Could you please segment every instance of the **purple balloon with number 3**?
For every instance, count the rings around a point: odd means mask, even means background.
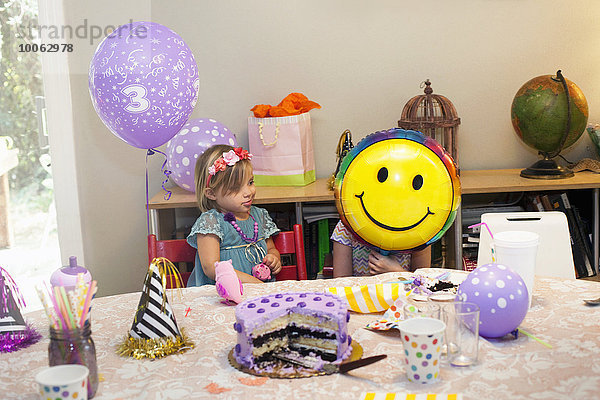
[[[91,61],[89,73],[89,88],[94,108],[106,126],[118,137],[134,147],[149,149],[163,145],[179,131],[189,118],[196,103],[199,85],[198,71],[195,59],[191,51],[181,37],[165,26],[151,22],[134,22],[119,27],[100,43]]]

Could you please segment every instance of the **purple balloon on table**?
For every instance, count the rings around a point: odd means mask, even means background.
[[[480,309],[480,319],[479,334],[484,337],[494,338],[501,337],[517,329],[527,314],[529,302],[527,288],[520,275],[505,265],[493,263],[489,263],[478,267],[470,273],[465,280],[459,285],[458,294],[461,300],[476,303]]]
[[[213,119],[204,118],[202,119],[191,119],[182,128],[167,144],[166,152],[167,156],[167,164],[168,168],[171,172],[170,178],[180,187],[191,192],[195,192],[195,184],[194,180],[195,166],[196,161],[203,152],[210,147],[217,144],[225,144],[237,147],[237,141],[235,135],[223,124]]]
[[[133,22],[117,28],[100,43],[91,61],[88,79],[90,95],[96,112],[112,133],[127,143],[137,148],[150,149],[163,145],[179,131],[189,118],[197,101],[199,82],[197,65],[192,52],[180,36],[165,26],[151,22]]]

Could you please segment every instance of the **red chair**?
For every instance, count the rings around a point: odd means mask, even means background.
[[[283,266],[282,270],[276,277],[276,281],[287,280],[307,280],[307,275],[302,225],[295,224],[292,231],[281,232],[274,237],[274,243],[281,255],[293,255],[295,264]],[[192,269],[195,261],[196,250],[188,244],[185,239],[163,240],[157,240],[153,233],[148,236],[148,252],[149,264],[155,257],[165,257],[175,264],[183,262],[190,263]],[[192,272],[180,272],[184,284],[185,286]],[[167,288],[170,288],[170,280],[167,279]]]
[[[150,264],[155,257],[164,257],[170,260],[173,264],[177,265],[179,263],[190,263],[192,269],[194,265],[196,253],[196,249],[189,245],[185,239],[163,240],[157,240],[155,234],[150,234],[148,237],[148,254],[149,262]],[[184,286],[186,286],[191,273],[191,272],[184,271],[180,273]],[[167,288],[171,288],[170,279],[167,279]]]
[[[295,265],[286,265],[282,267],[282,271],[276,276],[276,281],[289,280],[307,280],[307,273],[305,255],[304,239],[303,234],[302,225],[298,224],[295,224],[292,231],[287,231],[281,232],[274,237],[274,243],[281,255],[295,255]]]

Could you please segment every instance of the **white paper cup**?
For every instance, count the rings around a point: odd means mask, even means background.
[[[55,400],[88,400],[87,381],[89,371],[87,367],[79,364],[67,364],[57,366],[49,367],[43,370],[36,375],[35,379],[39,386],[40,399],[44,400],[48,399]]]
[[[408,380],[415,383],[420,383],[424,384],[436,382],[439,378],[440,364],[440,358],[445,325],[441,320],[427,317],[413,318],[400,322],[398,326],[400,330],[404,349],[406,374]]]
[[[510,268],[520,275],[524,282],[527,288],[529,296],[529,307],[531,307],[537,253],[539,241],[539,234],[527,231],[505,231],[494,234],[493,245],[495,249],[497,263],[502,264]]]

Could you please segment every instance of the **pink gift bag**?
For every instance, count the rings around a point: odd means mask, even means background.
[[[249,150],[253,155],[252,162],[254,170],[255,185],[260,186],[303,186],[315,181],[315,164],[310,115],[307,111],[306,113],[292,116],[263,118],[248,117],[248,126]]]

